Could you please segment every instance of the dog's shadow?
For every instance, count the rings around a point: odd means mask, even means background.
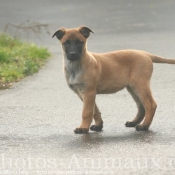
[[[117,144],[122,143],[122,144],[127,142],[128,143],[130,142],[135,143],[141,142],[139,143],[151,143],[156,142],[162,140],[158,137],[156,132],[150,130],[148,131],[138,132],[136,131],[132,132],[120,133],[121,134],[117,135],[119,133],[113,134],[104,134],[102,130],[102,132],[95,132],[89,133],[85,135],[80,135],[76,136],[75,135],[76,139],[70,141],[67,145],[69,148],[69,146],[79,148],[84,148],[91,147],[99,145],[108,145],[111,143]]]

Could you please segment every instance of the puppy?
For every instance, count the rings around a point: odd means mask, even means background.
[[[171,59],[166,59],[143,51],[133,50],[121,50],[112,52],[104,53],[93,53],[88,51],[86,44],[87,39],[93,31],[87,27],[81,25],[81,27],[70,29],[61,28],[54,33],[53,37],[56,36],[60,41],[62,45],[63,52],[64,58],[64,68],[66,80],[68,85],[78,96],[83,102],[82,121],[79,127],[73,131],[77,134],[83,134],[88,132],[89,128],[93,131],[101,131],[103,127],[103,123],[100,112],[95,102],[96,94],[106,94],[115,93],[125,88],[126,88],[136,102],[138,108],[138,112],[135,118],[131,121],[126,122],[126,127],[136,127],[136,131],[143,131],[148,129],[153,119],[156,109],[157,105],[154,99],[153,99],[150,87],[150,80],[152,75],[153,69],[153,63],[162,63],[175,64],[175,60]],[[95,125],[90,126],[94,118],[95,122]]]

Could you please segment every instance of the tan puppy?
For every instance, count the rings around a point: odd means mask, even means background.
[[[126,122],[126,127],[136,127],[137,131],[147,130],[151,123],[156,109],[157,105],[152,96],[150,88],[150,80],[153,70],[153,63],[162,63],[175,64],[175,60],[162,58],[143,51],[133,50],[124,50],[105,53],[100,54],[96,53],[87,52],[86,41],[92,31],[92,30],[87,27],[82,26],[78,28],[70,29],[61,28],[54,33],[53,37],[56,36],[60,41],[62,45],[64,58],[64,65],[65,75],[67,82],[68,86],[76,93],[83,102],[82,122],[80,126],[73,131],[79,134],[88,132],[89,128],[94,131],[101,131],[103,127],[103,123],[100,112],[95,102],[96,94],[107,94],[114,93],[126,87],[129,92],[132,96],[136,103],[138,108],[138,112],[136,116],[132,121]],[[95,125],[90,126],[93,119],[95,120]]]

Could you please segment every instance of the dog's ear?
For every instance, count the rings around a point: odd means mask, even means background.
[[[94,33],[92,30],[87,27],[83,26],[79,28],[80,33],[86,38],[88,38],[90,36],[90,32]]]
[[[55,35],[60,41],[66,32],[66,29],[65,28],[61,28],[59,29],[53,34],[52,39]]]

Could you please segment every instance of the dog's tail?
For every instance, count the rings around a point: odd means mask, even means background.
[[[168,59],[154,55],[150,54],[150,58],[151,58],[153,63],[164,63],[171,64],[175,64],[175,59]]]

